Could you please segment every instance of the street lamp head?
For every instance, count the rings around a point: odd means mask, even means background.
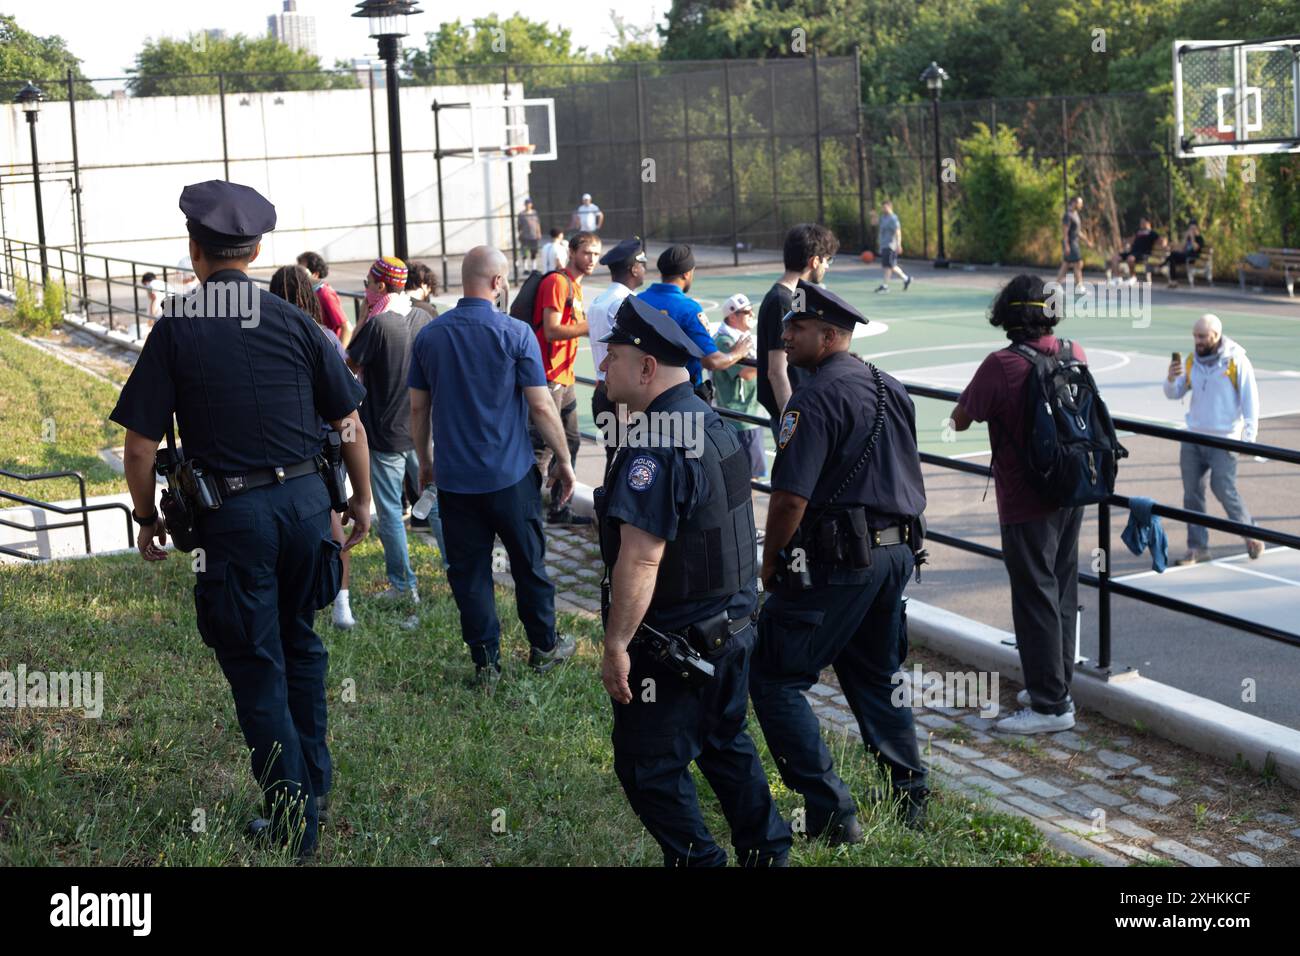
[[[920,78],[931,92],[932,96],[937,96],[943,85],[944,81],[948,79],[948,75],[944,69],[938,66],[933,60],[921,75]]]
[[[357,5],[357,10],[351,16],[369,19],[369,37],[381,39],[395,39],[408,35],[408,16],[423,13],[412,0],[365,0]]]
[[[45,97],[41,90],[29,81],[24,86],[15,97],[15,101],[25,113],[31,115],[39,112],[41,102]]]

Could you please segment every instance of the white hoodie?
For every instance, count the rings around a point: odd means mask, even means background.
[[[1185,358],[1183,370],[1172,382],[1166,379],[1162,387],[1167,398],[1178,400],[1190,392],[1191,396],[1185,419],[1189,430],[1246,441],[1255,441],[1258,433],[1258,389],[1252,365],[1241,346],[1226,336],[1222,336],[1220,346],[1213,355],[1203,358],[1193,353]]]

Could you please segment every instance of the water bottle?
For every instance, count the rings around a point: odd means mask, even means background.
[[[422,521],[426,519],[435,506],[437,499],[435,485],[427,486],[421,496],[411,508],[411,515],[414,519]]]

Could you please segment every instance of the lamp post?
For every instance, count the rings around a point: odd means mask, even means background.
[[[937,217],[937,256],[933,264],[935,268],[948,268],[949,264],[945,254],[943,220],[942,161],[940,153],[940,124],[939,99],[943,83],[948,77],[948,73],[932,61],[920,77],[929,91],[932,101],[935,151],[935,166]]]
[[[390,171],[393,210],[394,254],[405,262],[408,258],[406,217],[399,98],[398,58],[401,37],[408,35],[408,16],[424,12],[409,0],[367,0],[358,4],[353,16],[368,18],[369,35],[379,41],[379,55],[386,63],[386,85],[389,133]]]
[[[29,126],[32,160],[33,181],[35,192],[35,204],[42,286],[48,285],[48,270],[42,198],[39,168],[38,146],[36,132],[36,125],[39,115],[41,102],[44,98],[43,92],[30,81],[16,94],[15,101],[25,113]]]

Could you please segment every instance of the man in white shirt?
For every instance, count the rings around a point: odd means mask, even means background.
[[[599,264],[609,266],[612,284],[599,294],[587,309],[587,314],[592,358],[597,370],[598,384],[592,393],[592,419],[605,435],[605,454],[607,470],[616,450],[616,431],[614,427],[616,408],[607,395],[604,380],[604,372],[600,370],[608,348],[601,340],[612,331],[613,320],[625,298],[644,283],[646,257],[639,236],[617,244],[599,260]]]
[[[1175,352],[1163,386],[1166,397],[1177,401],[1190,394],[1185,420],[1188,430],[1252,443],[1257,439],[1259,415],[1258,389],[1252,365],[1241,345],[1224,335],[1219,317],[1206,313],[1193,327],[1194,353],[1183,359]],[[1184,509],[1204,513],[1206,509],[1206,479],[1231,520],[1245,524],[1254,523],[1236,487],[1238,453],[1182,442],[1180,452],[1180,469],[1184,486]],[[1188,551],[1177,565],[1192,564],[1210,559],[1207,527],[1191,524],[1187,525]],[[1257,559],[1264,551],[1264,541],[1247,537],[1245,541],[1250,559]]]
[[[545,274],[563,269],[567,266],[569,254],[568,244],[565,240],[563,231],[558,229],[551,229],[550,234],[552,241],[543,248],[541,259],[541,272]]]
[[[592,196],[584,192],[581,203],[574,212],[571,223],[571,228],[595,233],[603,226],[604,215],[600,208],[592,202]]]

